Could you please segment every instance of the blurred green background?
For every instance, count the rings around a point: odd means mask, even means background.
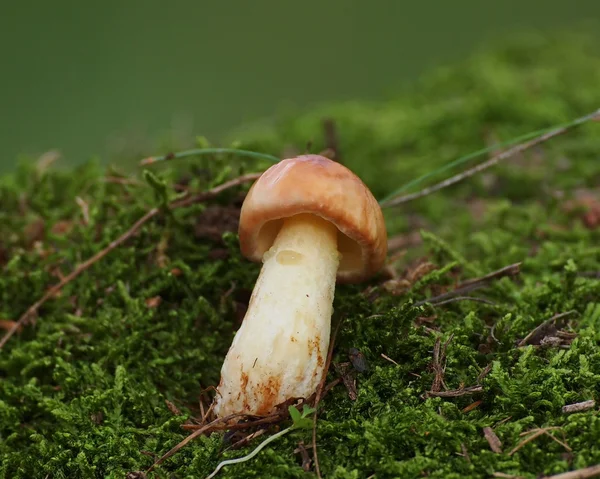
[[[530,0],[486,2],[480,0],[412,2],[394,0],[260,1],[208,1],[108,0],[89,2],[35,0],[28,2],[5,2],[0,12],[0,116],[1,172],[13,167],[19,155],[36,156],[52,148],[62,152],[62,164],[76,164],[98,155],[106,158],[128,152],[152,154],[161,138],[182,146],[189,145],[195,135],[203,134],[215,142],[228,131],[246,122],[326,101],[382,98],[434,65],[457,60],[490,39],[525,29],[551,30],[569,28],[591,29],[595,20],[600,18],[600,0]]]

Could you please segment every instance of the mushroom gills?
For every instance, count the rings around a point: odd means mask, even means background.
[[[293,398],[306,398],[314,393],[323,375],[329,342],[336,278],[340,257],[337,247],[338,229],[331,223],[312,214],[299,214],[285,220],[272,246],[263,256],[263,265],[252,295],[244,321],[237,332],[223,364],[214,410],[219,418],[236,413],[256,415],[272,413],[276,405]]]

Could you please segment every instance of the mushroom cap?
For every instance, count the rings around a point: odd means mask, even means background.
[[[304,155],[283,160],[266,170],[251,187],[242,206],[239,225],[240,248],[243,255],[253,262],[260,262],[264,254],[272,246],[285,218],[300,214],[310,213],[330,221],[338,228],[338,250],[341,254],[337,277],[339,283],[355,283],[365,280],[374,274],[383,266],[387,253],[387,233],[384,219],[380,206],[366,185],[351,171],[339,163],[318,155]]]

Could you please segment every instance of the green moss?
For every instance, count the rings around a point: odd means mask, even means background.
[[[369,285],[337,287],[334,319],[345,318],[336,344],[334,362],[348,361],[348,348],[359,348],[371,365],[368,372],[357,375],[358,397],[353,402],[341,384],[323,399],[317,434],[321,471],[328,478],[488,477],[495,471],[531,478],[600,463],[600,421],[597,409],[565,416],[562,406],[600,395],[600,281],[582,272],[600,271],[600,229],[585,228],[579,211],[567,211],[564,202],[577,189],[594,187],[600,178],[598,123],[587,125],[469,181],[385,214],[391,235],[422,229],[423,244],[412,248],[394,265],[401,276],[413,270],[415,258],[425,258],[439,268],[416,281],[408,292],[393,295],[378,276]],[[180,425],[198,412],[198,397],[203,389],[218,382],[219,370],[260,267],[240,257],[234,225],[244,185],[205,203],[154,218],[127,242],[79,276],[42,307],[37,316],[0,353],[0,478],[123,477],[127,472],[144,470],[187,435]],[[378,104],[354,103],[334,105],[235,133],[239,146],[278,155],[290,150],[304,151],[309,139],[315,152],[324,148],[322,120],[330,117],[336,122],[343,161],[365,179],[378,197],[450,160],[486,145],[490,137],[502,141],[588,113],[600,105],[600,59],[584,39],[532,37],[478,53],[463,63],[435,71],[397,97]],[[154,170],[159,182],[126,184],[103,181],[106,171],[96,163],[70,170],[41,172],[26,164],[0,181],[0,319],[15,320],[58,279],[127,230],[148,208],[162,204],[159,181],[167,185],[166,195],[175,197],[174,184],[184,179],[191,190],[203,190],[246,171],[256,171],[267,166],[224,156],[169,163]],[[300,456],[292,453],[300,440],[310,444],[310,431],[296,431],[267,447],[255,460],[223,469],[218,477],[305,477]],[[222,454],[222,435],[215,433],[192,442],[156,470],[156,477],[206,477],[221,459],[242,455],[256,445]],[[435,307],[412,305],[462,281],[516,262],[523,262],[518,279],[504,278],[475,293],[493,303],[459,301]],[[573,310],[564,327],[578,336],[560,347],[515,346],[548,317]],[[449,390],[482,383],[481,393],[453,398],[425,397],[435,377],[431,359],[437,341],[447,341],[445,383]],[[553,432],[571,451],[544,435],[508,455],[524,439],[519,434],[537,427],[558,427]],[[503,454],[493,453],[481,430],[492,426],[503,445]],[[175,404],[183,414],[174,416],[165,400]],[[89,205],[86,222],[77,198]]]

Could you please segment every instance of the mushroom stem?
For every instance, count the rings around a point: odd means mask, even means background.
[[[233,341],[222,367],[214,411],[220,417],[235,413],[262,415],[272,413],[276,405],[292,398],[306,398],[315,392],[323,374],[329,343],[333,302],[339,258],[337,247],[337,228],[330,222],[311,214],[301,214],[285,219],[272,247],[264,255],[262,268],[251,297],[246,316]]]

